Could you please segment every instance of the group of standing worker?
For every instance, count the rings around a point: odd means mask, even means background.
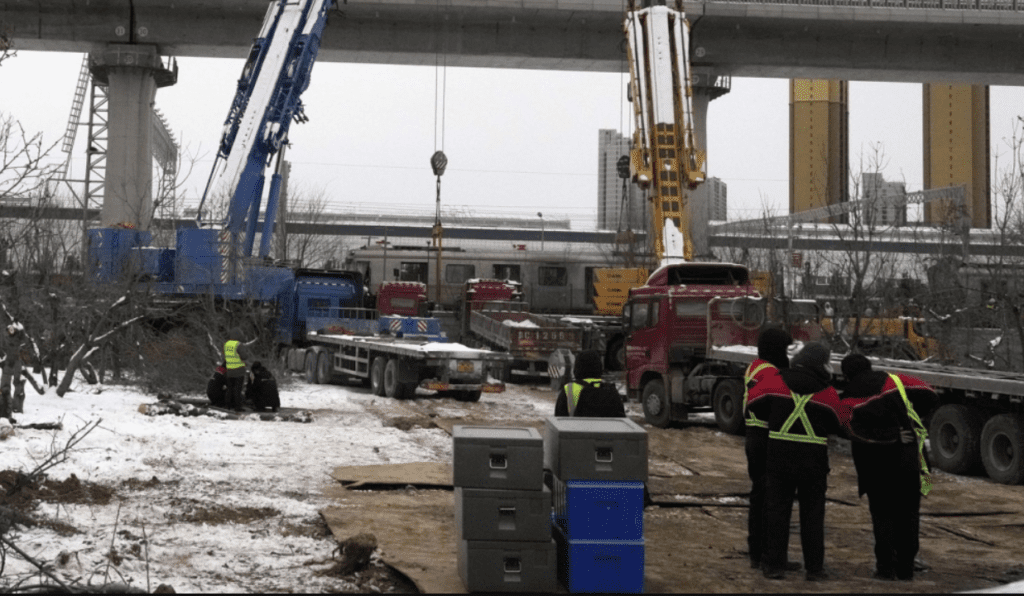
[[[825,499],[829,471],[828,440],[829,434],[850,438],[860,494],[867,494],[875,535],[876,579],[912,580],[918,544],[920,498],[931,488],[923,447],[926,435],[922,420],[938,401],[933,389],[915,377],[872,370],[871,361],[859,354],[849,355],[841,362],[844,383],[837,383],[832,374],[829,349],[821,343],[807,343],[790,361],[787,349],[794,340],[782,329],[767,329],[758,338],[758,358],[748,367],[745,377],[746,448],[748,471],[752,484],[748,522],[748,544],[752,568],[760,568],[766,578],[780,579],[801,566],[787,560],[792,507],[799,494],[799,522],[806,580],[815,581],[831,579],[824,565],[824,533]]]

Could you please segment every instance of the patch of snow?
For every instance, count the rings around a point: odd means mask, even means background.
[[[157,400],[130,387],[73,385],[73,392],[60,399],[51,388],[42,397],[30,391],[12,436],[0,443],[0,468],[30,472],[75,431],[98,419],[100,425],[72,450],[68,460],[47,473],[52,481],[71,477],[112,487],[116,496],[107,504],[41,504],[35,514],[54,518],[79,530],[67,537],[41,526],[18,529],[7,535],[39,561],[53,563],[62,551],[71,554],[74,564],[56,569],[62,577],[102,582],[108,563],[106,555],[113,546],[124,560],[110,569],[112,579],[144,588],[167,584],[180,593],[199,592],[337,591],[345,588],[343,579],[315,574],[331,562],[334,540],[313,537],[321,508],[338,503],[321,494],[335,466],[451,460],[451,438],[441,429],[418,429],[407,432],[386,426],[366,407],[376,399],[367,389],[281,382],[281,406],[313,411],[313,422],[306,424],[281,421],[229,420],[212,417],[145,416],[138,409]],[[189,512],[221,508],[268,511],[247,522],[207,524],[182,518]],[[33,568],[9,550],[0,590]],[[63,421],[63,431],[26,430],[19,425]],[[137,549],[144,532],[148,540],[148,557]]]

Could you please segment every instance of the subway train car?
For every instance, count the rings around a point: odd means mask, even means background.
[[[490,278],[520,282],[524,301],[530,305],[531,313],[593,314],[594,310],[593,295],[593,271],[598,268],[621,267],[621,259],[613,256],[611,249],[589,245],[570,245],[544,251],[526,249],[526,245],[512,244],[509,249],[465,247],[444,247],[441,256],[441,308],[452,309],[460,298],[464,282],[469,279]],[[362,247],[350,251],[343,268],[363,273],[370,290],[374,294],[382,281],[419,281],[428,285],[428,299],[436,301],[436,285],[437,251],[430,247],[400,246]]]

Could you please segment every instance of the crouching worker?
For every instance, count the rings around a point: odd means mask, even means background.
[[[598,417],[626,417],[625,411],[620,394],[613,383],[602,381],[603,367],[602,358],[599,352],[592,350],[587,350],[578,355],[573,366],[573,381],[563,386],[557,398],[555,408],[555,416]]]
[[[211,406],[221,408],[226,407],[227,385],[226,368],[222,362],[215,370],[207,385],[207,395],[210,402]]]
[[[245,393],[247,400],[251,402],[253,408],[256,412],[267,410],[278,412],[280,405],[280,401],[278,389],[275,378],[269,370],[258,361],[253,363],[246,384]]]

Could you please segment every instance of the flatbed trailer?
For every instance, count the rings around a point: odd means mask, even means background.
[[[508,354],[476,349],[459,344],[418,337],[403,337],[379,335],[367,336],[316,331],[307,333],[305,348],[290,350],[287,357],[290,369],[305,371],[307,381],[314,383],[328,383],[346,378],[355,378],[372,388],[373,394],[401,399],[413,396],[417,387],[434,390],[464,402],[478,401],[483,393],[503,392],[506,386],[499,380],[512,359]]]
[[[947,366],[931,363],[869,357],[875,369],[913,376],[932,385],[939,397],[940,405],[925,421],[929,431],[929,458],[933,465],[945,471],[958,474],[986,474],[995,481],[1007,484],[1024,483],[1024,376],[1018,373]],[[744,346],[712,347],[710,358],[746,366],[756,357],[756,348]],[[843,355],[833,355],[831,362],[834,373],[839,374]]]
[[[480,304],[468,311],[468,329],[471,335],[483,344],[507,353],[516,366],[536,368],[538,363],[546,372],[549,356],[557,350],[565,348],[575,353],[581,349],[584,331],[578,326],[559,323],[544,316],[528,312],[528,305],[520,302],[506,302],[488,301]]]

